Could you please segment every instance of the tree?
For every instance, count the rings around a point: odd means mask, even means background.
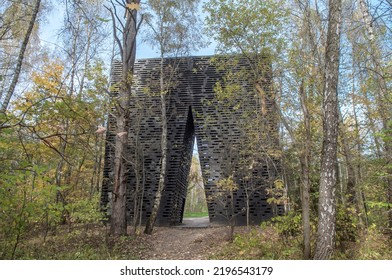
[[[280,71],[279,64],[282,54],[282,47],[285,42],[283,35],[282,28],[287,19],[287,9],[274,0],[262,1],[225,1],[213,0],[204,5],[207,15],[207,34],[217,42],[217,53],[222,56],[212,59],[219,69],[223,69],[226,73],[224,78],[216,84],[215,91],[220,102],[219,106],[229,114],[244,105],[244,101],[256,97],[254,107],[246,106],[241,121],[242,132],[245,136],[234,158],[239,159],[235,179],[243,182],[242,188],[245,193],[246,215],[249,222],[249,200],[254,192],[262,192],[266,185],[272,188],[279,172],[281,156],[277,126],[279,108],[275,105],[277,97],[273,85],[274,74]],[[255,180],[253,173],[259,168],[268,168],[268,176],[261,175]],[[245,80],[247,82],[248,94],[240,94]],[[227,171],[227,176],[234,175]]]
[[[5,112],[14,93],[15,88],[18,82],[25,54],[34,26],[36,22],[37,16],[38,15],[41,3],[41,0],[36,0],[35,3],[29,23],[28,28],[25,35],[19,51],[18,57],[14,74],[10,85],[5,96],[0,110],[3,112]]]
[[[229,235],[229,240],[231,243],[234,239],[234,235],[235,223],[236,216],[242,214],[241,212],[235,214],[235,208],[234,193],[238,190],[238,186],[233,179],[233,175],[222,179],[217,182],[217,191],[209,198],[223,206],[223,211],[222,215],[227,221],[230,228]]]
[[[380,47],[377,46],[373,23],[374,19],[370,15],[368,7],[364,0],[360,0],[359,2],[364,21],[368,39],[370,43],[370,57],[372,62],[372,66],[374,70],[374,77],[378,89],[375,94],[375,99],[379,112],[381,120],[383,133],[383,138],[385,155],[383,157],[385,162],[387,177],[386,175],[387,195],[389,227],[390,232],[392,232],[392,207],[390,206],[392,203],[392,149],[392,118],[391,109],[387,104],[391,101],[389,92],[391,91],[390,86],[388,86],[387,75],[385,75],[385,71],[382,65],[380,54],[382,52]]]
[[[304,248],[304,258],[309,259],[311,255],[311,238],[310,215],[310,188],[311,184],[310,175],[311,149],[311,128],[309,111],[308,104],[308,97],[305,91],[304,86],[302,80],[299,91],[304,122],[305,134],[305,140],[303,150],[303,154],[301,158],[302,174],[303,178],[302,201],[302,216],[303,226]]]
[[[60,59],[52,60],[47,59],[43,63],[44,72],[39,68],[31,74],[31,80],[32,86],[21,96],[16,97],[7,113],[9,121],[7,127],[2,126],[0,138],[0,189],[1,195],[0,206],[5,219],[1,223],[0,231],[2,252],[3,257],[13,257],[17,252],[18,244],[25,241],[29,231],[34,228],[42,235],[44,242],[49,231],[53,232],[60,223],[66,223],[71,231],[73,223],[88,222],[98,222],[102,218],[97,208],[97,195],[90,191],[88,187],[93,171],[90,167],[100,152],[95,150],[95,145],[103,145],[103,141],[96,143],[93,138],[96,127],[104,120],[103,107],[105,103],[99,96],[102,91],[102,80],[107,80],[103,75],[103,69],[97,65],[88,75],[85,91],[77,96],[68,94],[65,85],[66,76],[64,66]],[[70,166],[63,173],[70,173],[60,183],[56,182],[57,174],[57,165],[61,159]],[[63,153],[61,149],[65,137],[68,142],[67,148]],[[63,123],[64,118],[68,120],[69,129],[66,133]],[[59,194],[64,199],[60,203],[56,199]]]
[[[166,178],[168,144],[167,139],[168,135],[167,126],[167,107],[166,109],[167,98],[171,88],[175,82],[177,71],[177,63],[175,60],[178,56],[188,54],[192,50],[198,48],[200,40],[200,34],[197,23],[198,19],[196,13],[199,0],[183,0],[179,1],[169,0],[150,0],[149,4],[151,12],[146,19],[147,24],[151,31],[151,35],[146,39],[150,44],[157,47],[160,57],[159,82],[159,93],[161,108],[161,126],[162,124],[160,172],[158,187],[156,192],[151,214],[146,224],[145,231],[146,234],[151,234],[153,230],[159,209],[162,196],[164,189]],[[174,59],[174,64],[167,66],[164,65],[164,58],[171,54]]]
[[[65,47],[61,50],[67,63],[64,66],[67,73],[64,83],[65,89],[69,98],[83,98],[85,94],[87,79],[89,72],[92,72],[94,67],[100,68],[100,63],[96,61],[96,66],[92,62],[94,56],[98,58],[96,54],[105,36],[102,20],[98,20],[103,13],[102,0],[79,2],[81,1],[67,0],[65,4],[64,24],[60,33],[64,46]],[[63,183],[67,184],[71,179],[72,169],[75,168],[72,163],[66,161],[61,157],[57,165],[56,176],[56,184],[60,187]],[[61,144],[59,150],[60,154],[66,154],[67,149],[72,145],[72,136],[74,127],[71,126],[72,122],[72,116],[65,115],[61,125],[64,129],[64,136],[60,142]],[[59,189],[57,197],[58,201],[64,203],[64,197]],[[97,149],[101,146],[97,140]]]
[[[317,66],[324,64],[319,54],[322,52],[321,47],[324,42],[320,42],[315,39],[315,34],[323,34],[323,29],[320,25],[320,17],[317,7],[311,7],[309,2],[295,1],[298,11],[293,13],[301,16],[293,16],[292,23],[296,31],[289,35],[292,43],[290,44],[287,63],[285,65],[285,71],[290,78],[286,82],[281,80],[279,90],[284,91],[283,84],[287,85],[288,89],[287,94],[281,93],[281,106],[288,111],[295,110],[300,108],[301,116],[282,117],[285,130],[287,131],[294,151],[299,154],[298,161],[300,188],[300,200],[302,213],[303,245],[304,258],[308,260],[311,256],[311,208],[312,204],[311,197],[312,192],[311,188],[312,184],[318,178],[312,178],[312,171],[316,169],[317,164],[314,159],[317,154],[317,138],[314,133],[318,131],[319,117],[318,98],[321,94],[321,86],[322,68]],[[283,168],[288,168],[285,160]],[[292,129],[298,124],[299,129]],[[284,156],[288,156],[287,151]]]
[[[329,17],[327,39],[326,43],[324,87],[323,96],[323,148],[320,181],[319,206],[319,214],[317,240],[314,259],[329,259],[333,253],[334,247],[335,225],[336,214],[335,203],[335,191],[337,179],[337,150],[338,144],[337,140],[338,134],[339,117],[338,110],[338,97],[337,90],[338,86],[340,49],[340,35],[342,7],[341,0],[329,0]]]
[[[112,7],[107,7],[111,15],[113,27],[113,35],[120,53],[122,65],[121,80],[118,86],[118,92],[114,98],[114,110],[113,114],[115,118],[116,128],[114,170],[114,181],[113,188],[111,221],[110,228],[110,233],[114,236],[126,235],[127,231],[126,210],[126,189],[127,191],[126,179],[127,165],[128,165],[126,152],[129,127],[129,118],[130,114],[129,105],[131,94],[131,89],[133,82],[134,67],[136,52],[136,39],[143,17],[138,22],[137,16],[140,5],[140,0],[128,0],[120,5],[125,12],[125,24],[121,21],[116,9],[116,4],[111,0]],[[122,37],[122,41],[118,35],[118,30],[120,30]]]

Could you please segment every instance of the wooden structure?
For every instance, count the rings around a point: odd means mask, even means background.
[[[215,63],[211,63],[211,57],[189,57],[177,59],[164,59],[166,80],[171,80],[171,86],[167,97],[168,139],[168,158],[166,183],[157,221],[158,225],[174,225],[182,222],[193,149],[196,139],[208,206],[210,222],[225,223],[232,218],[238,225],[247,223],[256,224],[282,212],[282,207],[269,205],[267,201],[266,188],[271,188],[280,175],[279,157],[274,156],[278,145],[277,119],[274,114],[271,87],[271,72],[266,67],[262,85],[265,95],[266,114],[260,113],[259,96],[249,81],[243,80],[237,84],[237,90],[233,98],[227,98],[217,95],[218,89],[223,88],[228,81],[227,71],[219,70]],[[130,129],[128,140],[129,171],[128,176],[127,205],[129,220],[137,214],[142,224],[149,217],[158,185],[161,154],[160,143],[161,135],[159,87],[159,75],[160,59],[146,59],[136,61],[135,85],[131,104]],[[110,207],[113,163],[114,119],[109,116],[101,205]],[[231,175],[239,188],[232,193],[217,188],[218,181]],[[112,67],[111,79],[115,94],[115,86],[121,76],[121,64],[115,63]],[[240,61],[230,70],[233,74],[250,67],[244,61]],[[251,143],[258,134],[259,143]],[[256,126],[256,132],[252,130]]]

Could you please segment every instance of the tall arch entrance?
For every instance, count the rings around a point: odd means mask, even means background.
[[[257,158],[246,148],[252,138],[246,131],[252,126],[252,113],[254,125],[258,125],[260,120],[257,97],[251,84],[243,80],[237,89],[236,96],[229,101],[218,97],[216,91],[217,82],[224,82],[227,73],[218,69],[211,61],[211,57],[190,57],[178,59],[165,59],[165,65],[176,70],[175,79],[167,98],[168,140],[168,157],[165,187],[157,220],[158,225],[176,225],[182,222],[194,142],[196,138],[210,222],[215,223],[227,223],[228,219],[234,219],[237,225],[249,223],[256,224],[282,211],[282,207],[267,204],[266,188],[273,188],[273,182],[280,177],[279,159],[266,152],[264,156],[259,152]],[[159,97],[153,92],[158,92],[159,70],[160,59],[137,60],[135,90],[131,104],[130,129],[128,136],[128,151],[129,163],[127,198],[128,215],[130,219],[136,216],[143,224],[150,215],[159,179],[161,152],[160,146],[161,130]],[[102,205],[110,207],[114,151],[112,144],[114,140],[114,120],[109,116],[104,169],[104,180],[102,190]],[[267,113],[262,121],[265,126],[259,134],[259,144],[258,151],[267,151],[275,149],[278,145],[277,120],[274,116],[272,104],[267,102]],[[231,177],[237,188],[230,192],[221,189],[221,181]],[[121,65],[116,63],[112,69],[112,84],[116,83],[120,77]],[[267,72],[263,88],[268,95],[270,89],[270,76]],[[237,69],[247,67],[245,62],[240,62]]]

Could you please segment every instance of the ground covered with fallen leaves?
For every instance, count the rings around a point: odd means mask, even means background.
[[[95,225],[88,227],[73,228],[70,232],[67,228],[59,228],[54,232],[44,236],[41,234],[34,234],[27,236],[19,243],[16,250],[15,259],[40,259],[44,260],[57,259],[73,260],[76,259],[125,259],[129,260],[146,259],[167,259],[171,260],[192,259],[209,259],[216,252],[222,250],[228,243],[228,237],[229,229],[226,227],[204,227],[192,228],[170,227],[156,227],[151,235],[146,235],[142,233],[142,229],[140,229],[138,234],[131,234],[127,236],[116,238],[109,236],[108,232],[108,228],[103,225]]]
[[[184,260],[208,259],[215,253],[223,248],[228,242],[228,234],[229,230],[225,227],[190,228],[176,228],[160,227],[155,230],[151,236],[140,237],[145,239],[145,243],[148,247],[148,250],[144,250],[141,256],[142,259],[155,259]]]
[[[236,227],[233,243],[229,241],[229,228],[224,226],[215,227],[211,226],[193,227],[155,227],[152,235],[145,235],[142,228],[137,230],[137,234],[131,234],[117,239],[108,235],[108,227],[101,224],[69,228],[65,227],[45,235],[38,232],[31,232],[29,236],[23,236],[16,248],[14,259],[32,259],[49,260],[53,259],[70,260],[163,260],[189,260],[230,259],[234,260],[249,259],[302,259],[302,235],[284,237],[280,236],[276,229],[270,226],[266,227],[255,226],[249,227]],[[386,235],[370,228],[364,235],[358,237],[356,242],[347,242],[335,249],[334,259],[392,259],[392,246],[391,239]],[[7,254],[0,249],[0,255],[4,259],[10,259]]]

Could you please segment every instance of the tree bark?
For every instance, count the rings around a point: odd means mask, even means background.
[[[128,142],[129,120],[130,113],[129,108],[130,99],[131,95],[132,77],[134,71],[134,67],[136,52],[136,37],[139,27],[137,23],[137,10],[125,7],[127,18],[122,33],[123,39],[122,44],[116,34],[115,17],[112,10],[109,10],[112,15],[114,35],[121,51],[122,63],[122,77],[118,96],[116,96],[116,111],[115,109],[116,125],[115,152],[114,169],[114,178],[112,202],[112,208],[110,230],[110,234],[114,236],[121,236],[127,234],[126,197],[127,184],[126,179],[127,166],[128,166],[126,154]],[[135,3],[139,4],[140,0],[127,0],[127,4]]]
[[[311,153],[310,155],[311,147],[311,131],[310,118],[308,109],[307,104],[307,99],[304,87],[303,80],[300,86],[300,97],[302,110],[304,119],[305,131],[305,143],[303,146],[303,154],[301,162],[302,168],[303,179],[302,194],[302,212],[303,234],[303,238],[304,246],[303,251],[304,255],[304,259],[310,259],[311,253],[311,239],[310,216],[310,199],[309,195],[311,182],[310,181],[310,167]]]
[[[329,0],[329,18],[325,60],[325,71],[323,97],[323,150],[321,168],[319,200],[319,213],[317,239],[314,259],[329,259],[332,255],[334,247],[336,211],[335,198],[335,193],[337,178],[337,144],[339,120],[338,117],[338,97],[337,93],[339,70],[339,60],[341,13],[341,0]]]
[[[359,130],[360,131],[358,118],[356,108],[356,104],[354,96],[352,96],[352,102],[353,112],[355,127],[355,133],[356,145],[357,155],[356,162],[357,160],[356,169],[357,183],[359,184],[361,181],[361,172],[362,152],[362,148],[360,136]],[[361,209],[363,209],[365,215],[364,216],[364,224],[367,229],[368,225],[368,216],[365,197],[363,190],[361,190],[358,186],[359,195],[358,199],[359,199],[361,207]],[[353,88],[353,92],[355,92],[354,90]]]
[[[343,149],[343,153],[346,161],[347,171],[347,181],[346,186],[347,202],[348,206],[355,207],[358,217],[361,228],[365,223],[362,217],[362,204],[361,191],[358,186],[358,179],[357,174],[355,170],[354,160],[352,152],[349,146],[349,142],[346,134],[346,130],[344,130],[343,123],[343,118],[339,110],[339,120],[341,127],[340,133],[341,139],[341,144]],[[354,111],[354,120],[356,124],[356,115]],[[360,141],[358,138],[355,140]]]
[[[115,148],[114,171],[114,182],[113,186],[112,207],[111,221],[110,234],[116,236],[126,235],[127,224],[126,217],[126,180],[125,176],[126,170],[126,163],[124,160],[127,143],[127,135],[126,131],[127,125],[126,126],[127,121],[125,116],[119,116],[116,120],[117,128],[116,133]]]
[[[28,28],[20,49],[16,65],[15,73],[14,73],[12,81],[6,95],[4,99],[4,101],[1,107],[1,111],[4,112],[6,111],[10,101],[14,93],[14,91],[18,82],[21,70],[23,63],[25,52],[27,48],[31,34],[33,30],[39,10],[41,2],[41,0],[37,0],[35,4],[32,16],[30,20]]]
[[[341,127],[340,133],[341,139],[342,151],[346,160],[347,172],[347,182],[346,187],[347,199],[347,203],[351,206],[355,206],[356,200],[357,202],[356,189],[356,183],[355,168],[354,170],[352,155],[349,146],[348,140],[346,136],[346,133],[343,126],[344,125],[343,118],[340,111],[339,112],[339,123]]]
[[[158,185],[158,190],[157,190],[151,214],[147,222],[144,233],[148,234],[152,234],[153,229],[156,221],[165,184],[166,179],[167,153],[167,132],[166,99],[166,92],[164,84],[164,76],[163,78],[164,72],[163,57],[161,54],[160,69],[160,84],[161,116],[162,133],[161,138],[161,152],[162,150],[160,177]]]
[[[341,144],[343,149],[343,153],[346,161],[347,171],[346,196],[347,195],[347,207],[353,207],[356,211],[360,227],[361,229],[367,223],[363,220],[362,209],[363,209],[362,204],[362,195],[361,191],[358,186],[358,179],[357,174],[355,170],[354,160],[352,152],[349,147],[349,142],[345,131],[343,125],[343,119],[341,114],[339,111],[339,120],[341,127],[340,133],[341,139]],[[356,120],[356,116],[354,116],[355,122]]]
[[[376,93],[376,101],[379,111],[382,123],[382,129],[385,134],[384,139],[384,156],[387,175],[386,181],[387,187],[387,193],[389,229],[392,238],[392,209],[390,205],[392,204],[392,168],[390,167],[392,164],[392,120],[391,111],[388,105],[389,97],[389,91],[385,75],[380,63],[380,50],[376,46],[376,42],[374,36],[373,23],[372,25],[373,20],[369,12],[367,5],[364,0],[360,0],[360,6],[366,26],[367,31],[371,47],[370,53],[375,71],[375,78],[379,87],[380,91]]]

